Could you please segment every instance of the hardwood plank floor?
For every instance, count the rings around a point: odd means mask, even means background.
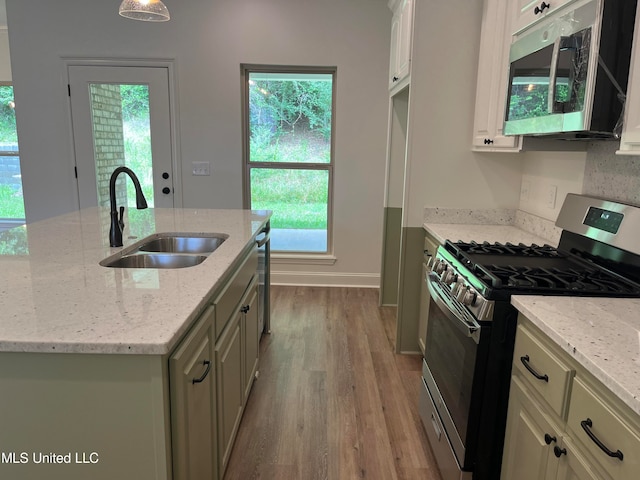
[[[270,479],[322,479],[339,480],[361,478],[387,480],[441,480],[418,415],[417,407],[422,357],[394,354],[395,309],[378,306],[378,289],[299,287],[273,286],[271,294],[271,334],[263,336],[260,353],[260,373],[249,399],[225,476],[225,480]]]

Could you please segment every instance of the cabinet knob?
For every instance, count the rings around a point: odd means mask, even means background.
[[[399,79],[400,78],[396,76],[395,75],[392,79],[393,82],[397,82]]]
[[[543,10],[550,8],[551,5],[549,3],[545,3],[544,0],[539,7],[537,6],[535,7],[534,12],[536,15],[541,13],[545,11]]]
[[[550,443],[555,443],[557,440],[558,439],[554,436],[549,435],[551,434],[545,433],[544,438],[545,443],[548,445],[552,444]]]
[[[485,138],[484,140],[484,144],[487,145],[493,144],[495,142],[491,139]]]
[[[250,308],[250,305],[246,305],[242,307],[241,307],[240,311],[245,314],[249,312]]]
[[[557,446],[554,446],[554,455],[558,458],[559,458],[563,455],[566,455],[567,453],[566,449],[561,449]]]

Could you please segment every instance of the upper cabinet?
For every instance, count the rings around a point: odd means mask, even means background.
[[[542,19],[548,15],[555,12],[576,0],[517,0],[517,8],[510,33],[514,34],[519,32]]]
[[[631,58],[626,98],[623,128],[621,137],[620,148],[616,153],[630,155],[636,155],[640,154],[640,111],[637,107],[640,103],[640,15],[636,14],[634,33],[634,40]]]
[[[389,0],[388,4],[393,13],[391,36],[389,86],[390,90],[395,88],[399,85],[405,85],[410,75],[411,51],[411,46],[413,22],[413,6],[414,0]]]
[[[480,45],[472,149],[476,151],[499,151],[516,152],[521,149],[522,137],[518,136],[503,136],[504,115],[506,103],[508,81],[509,53],[511,38],[509,23],[509,0],[487,0],[484,2]]]

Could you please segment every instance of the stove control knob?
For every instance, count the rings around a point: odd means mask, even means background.
[[[457,273],[455,271],[451,270],[447,270],[445,274],[443,276],[443,282],[447,285],[451,285],[457,281],[458,277]]]
[[[447,270],[448,265],[442,261],[440,261],[438,262],[435,268],[435,271],[437,274],[441,274]]]
[[[475,305],[477,298],[477,292],[471,289],[467,289],[467,290],[462,298],[462,304],[467,305],[471,306]]]
[[[458,277],[456,281],[452,286],[451,289],[452,295],[456,298],[458,298],[459,293],[465,289],[465,284],[463,279],[459,277]]]

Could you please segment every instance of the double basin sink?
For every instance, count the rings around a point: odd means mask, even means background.
[[[227,234],[213,233],[156,233],[145,238],[128,248],[99,262],[101,266],[116,268],[141,268],[172,269],[190,267],[200,264],[228,238]]]

